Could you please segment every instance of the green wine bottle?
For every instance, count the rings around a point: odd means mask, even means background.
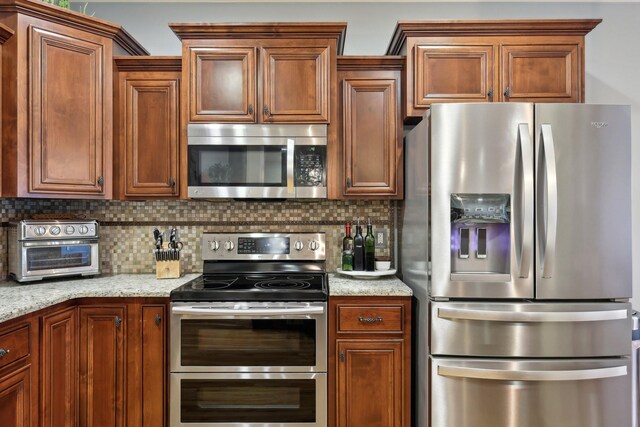
[[[364,239],[364,262],[366,271],[375,271],[375,239],[373,235],[372,228],[372,224],[369,216],[367,224],[367,233]]]
[[[354,266],[354,257],[353,250],[354,242],[351,236],[351,224],[346,222],[345,232],[345,236],[343,239],[342,265],[342,271],[352,271]]]

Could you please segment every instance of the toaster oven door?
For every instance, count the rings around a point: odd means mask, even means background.
[[[71,240],[67,241],[39,241],[19,242],[19,260],[18,271],[13,273],[19,281],[38,280],[44,278],[79,274],[88,275],[99,273],[99,246],[97,240]]]

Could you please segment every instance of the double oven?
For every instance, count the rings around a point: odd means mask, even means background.
[[[324,235],[320,233],[281,235],[252,233],[248,234],[204,234],[203,242],[204,275],[174,291],[171,296],[171,352],[170,359],[171,427],[325,427],[327,423],[327,331],[326,274],[324,270]]]

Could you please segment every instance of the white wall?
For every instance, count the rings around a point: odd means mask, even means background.
[[[384,55],[397,20],[418,19],[501,19],[570,18],[602,18],[603,22],[586,37],[586,101],[590,103],[618,103],[632,105],[632,131],[634,144],[632,158],[633,170],[634,306],[640,308],[640,20],[640,4],[635,3],[446,3],[389,3],[192,3],[89,3],[87,11],[98,17],[121,24],[154,55],[180,55],[180,42],[166,25],[170,22],[346,21],[348,25],[344,55]],[[612,222],[617,214],[612,212]]]

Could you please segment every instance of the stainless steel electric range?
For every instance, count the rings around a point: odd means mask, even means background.
[[[171,292],[171,427],[325,427],[327,423],[327,284],[325,268],[325,233],[205,233],[202,238],[203,275]]]

